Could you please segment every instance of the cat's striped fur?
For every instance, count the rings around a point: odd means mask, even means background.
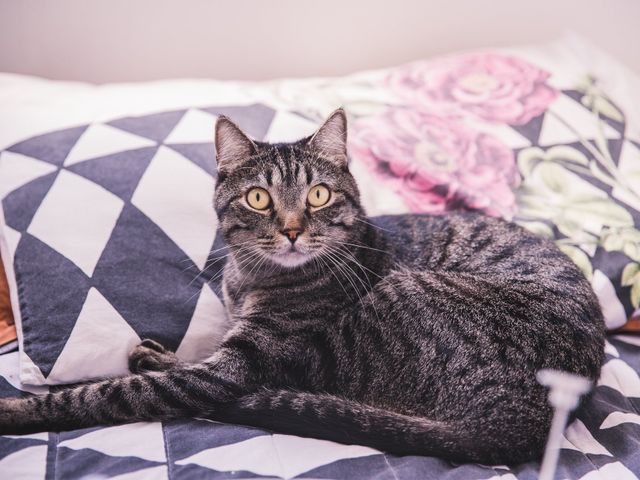
[[[224,272],[224,294],[233,325],[215,356],[201,364],[185,365],[153,341],[144,341],[129,358],[133,375],[64,389],[46,395],[0,400],[0,433],[25,433],[42,430],[63,430],[106,424],[197,416],[341,442],[367,445],[397,454],[435,455],[450,459],[493,463],[525,461],[541,454],[551,417],[544,389],[535,382],[535,371],[544,368],[562,369],[596,380],[603,356],[604,328],[599,304],[583,274],[552,243],[504,221],[470,213],[441,216],[385,217],[373,225],[362,210],[356,185],[346,166],[344,112],[336,111],[314,137],[292,144],[269,145],[250,141],[228,119],[217,123],[218,177],[215,202],[220,224],[232,252]],[[266,188],[274,200],[269,211],[257,213],[243,203],[246,190],[256,185]],[[323,208],[313,209],[300,200],[318,182],[332,190],[332,202]],[[291,252],[282,234],[290,223],[301,231],[300,252]],[[290,266],[301,254],[309,258],[299,266]]]

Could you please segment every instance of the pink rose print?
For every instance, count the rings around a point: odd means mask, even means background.
[[[489,214],[511,218],[516,210],[513,188],[517,187],[519,179],[512,151],[493,136],[473,130],[456,119],[431,115],[411,109],[391,109],[381,116],[364,118],[353,123],[349,147],[353,162],[363,162],[383,182],[400,196],[412,212],[429,213],[439,213],[449,210],[464,208],[481,209]]]
[[[493,53],[474,53],[470,54],[447,57],[437,60],[412,63],[394,70],[386,79],[387,85],[398,95],[412,104],[432,114],[445,115],[459,115],[467,113],[487,121],[517,125],[522,125],[544,112],[559,93],[546,84],[549,73],[513,56]]]

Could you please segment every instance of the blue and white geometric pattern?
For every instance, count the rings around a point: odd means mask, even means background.
[[[271,433],[261,430],[194,419],[160,423],[141,423],[112,427],[93,428],[61,433],[41,433],[24,436],[0,436],[0,477],[33,479],[74,478],[159,479],[234,479],[259,478],[300,479],[389,480],[412,479],[492,480],[536,479],[539,466],[537,461],[509,467],[454,463],[431,457],[388,455],[367,447],[342,445],[326,441]],[[631,336],[614,336],[609,339],[603,373],[594,394],[566,431],[556,478],[590,480],[601,479],[624,480],[637,479],[640,472],[638,449],[640,442],[640,338]],[[0,397],[24,394],[17,380],[18,352],[0,355]],[[38,387],[38,393],[47,387]]]
[[[153,338],[175,350],[183,358],[194,362],[212,352],[212,339],[224,324],[224,310],[220,299],[219,252],[208,261],[209,254],[223,244],[216,234],[216,219],[211,204],[215,166],[212,131],[216,114],[229,114],[255,138],[273,141],[294,139],[311,132],[315,125],[300,115],[258,105],[186,109],[67,129],[32,138],[0,152],[0,196],[5,223],[2,233],[10,254],[20,297],[19,316],[23,346],[21,352],[0,355],[0,397],[43,392],[47,387],[23,387],[19,379],[29,384],[70,382],[125,373],[127,352],[142,338]],[[0,472],[8,478],[74,478],[91,477],[129,479],[236,478],[403,479],[491,479],[536,478],[539,465],[536,461],[516,466],[459,465],[431,457],[394,457],[369,448],[271,433],[261,430],[196,420],[85,429],[72,432],[0,437]],[[596,392],[566,431],[557,477],[590,480],[598,478],[633,479],[640,473],[640,376],[640,338],[618,335],[607,346],[607,357]],[[540,141],[560,141],[547,136],[561,134],[541,123],[537,133]]]
[[[0,227],[8,245],[7,260],[13,258],[13,271],[19,295],[19,323],[21,338],[21,381],[31,384],[58,384],[127,373],[127,354],[142,338],[153,338],[177,352],[184,360],[197,361],[211,354],[224,324],[224,309],[219,298],[222,250],[210,257],[223,243],[216,237],[217,221],[212,205],[215,171],[213,129],[217,115],[227,114],[255,139],[278,139],[279,131],[287,131],[298,136],[309,134],[316,125],[297,114],[275,110],[261,104],[186,109],[81,126],[34,137],[14,145],[0,153],[0,198],[5,224]]]

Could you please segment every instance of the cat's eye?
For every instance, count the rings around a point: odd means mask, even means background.
[[[256,187],[249,190],[246,195],[246,200],[249,205],[253,208],[257,210],[266,210],[270,206],[271,200],[269,193],[264,189]]]
[[[326,186],[322,185],[316,185],[310,189],[307,199],[308,203],[313,207],[320,207],[328,203],[331,196],[331,192]]]

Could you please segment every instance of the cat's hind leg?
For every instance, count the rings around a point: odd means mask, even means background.
[[[160,344],[150,339],[145,339],[130,352],[128,362],[129,370],[133,373],[140,373],[156,371],[165,371],[180,364],[181,362],[174,353],[168,350]]]

